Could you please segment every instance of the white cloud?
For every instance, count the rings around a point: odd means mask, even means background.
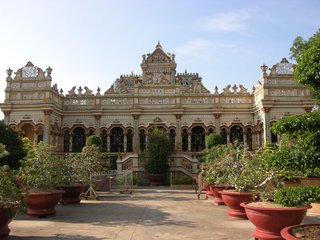
[[[238,10],[240,11],[232,11],[228,12],[218,13],[212,16],[203,18],[198,20],[196,23],[196,25],[203,29],[207,31],[229,32],[241,32],[247,28],[248,20],[252,18],[252,13],[251,15],[249,11],[242,10]]]
[[[174,52],[176,53],[177,57],[182,59],[187,58],[197,60],[210,60],[214,59],[218,52],[220,53],[223,52],[232,52],[239,51],[240,47],[236,44],[230,43],[226,43],[209,41],[204,39],[193,39],[180,46],[176,48]]]

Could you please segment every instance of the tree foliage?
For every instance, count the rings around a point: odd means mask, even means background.
[[[223,144],[223,140],[221,136],[222,135],[212,133],[210,134],[209,135],[206,140],[208,148],[212,148],[214,146],[218,145]]]
[[[148,154],[148,160],[145,164],[145,168],[149,173],[156,174],[162,174],[168,171],[169,167],[168,160],[169,156],[173,153],[174,149],[174,145],[173,142],[168,139],[167,134],[163,131],[156,128],[149,133],[148,138],[147,150]]]
[[[20,164],[20,160],[24,158],[25,157],[25,153],[23,149],[23,144],[18,134],[18,133],[8,126],[3,123],[3,121],[0,121],[0,143],[4,144],[6,151],[9,153],[5,156],[0,157],[0,166],[5,165],[9,165],[11,169],[12,168],[16,169],[19,168]]]
[[[315,98],[317,102],[320,102],[320,30],[318,30],[313,36],[308,39],[310,40],[305,40],[300,36],[295,39],[293,45],[290,49],[291,58],[296,60],[298,64],[294,72],[294,77],[295,81],[308,87],[311,89],[312,93]]]

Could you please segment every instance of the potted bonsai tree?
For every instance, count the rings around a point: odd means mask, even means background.
[[[34,146],[33,145],[28,138],[23,138],[25,150],[27,155],[22,162],[21,168],[19,169],[22,182],[24,183],[28,190],[29,194],[26,200],[27,208],[27,213],[29,216],[42,217],[56,215],[55,207],[61,198],[62,190],[57,190],[56,188],[59,183],[59,166],[57,161],[55,161],[51,154],[51,150],[49,145],[43,142],[41,142]]]
[[[233,148],[227,156],[222,160],[226,166],[225,167],[227,173],[226,176],[226,182],[235,188],[231,190],[224,190],[220,192],[224,202],[228,207],[228,216],[232,218],[245,219],[247,218],[244,208],[239,205],[243,202],[253,201],[257,201],[259,198],[259,192],[260,185],[268,176],[269,172],[264,169],[264,156],[267,150],[262,148],[257,150],[253,153],[249,151],[244,147],[243,143],[237,143],[229,146]]]
[[[17,175],[16,170],[10,169],[9,165],[4,165],[0,167],[0,227],[0,238],[4,237],[9,235],[10,230],[8,226],[11,221],[15,216],[19,208],[22,208],[23,206],[26,194]],[[6,156],[10,153],[6,150],[4,145],[0,143],[0,159],[5,156]]]
[[[233,154],[235,154],[235,150],[233,146],[224,144],[212,146],[212,147],[204,150],[204,158],[206,169],[203,174],[203,179],[205,184],[209,186],[209,196],[214,196],[214,205],[224,205],[220,191],[229,189],[233,189],[234,187],[230,185],[230,181],[228,180],[230,172],[234,165],[233,160]]]
[[[272,130],[276,133],[281,135],[281,142],[265,156],[265,166],[268,170],[273,169],[273,174],[268,177],[265,182],[270,184],[265,184],[264,192],[270,192],[269,198],[275,201],[272,203],[259,203],[258,205],[241,203],[245,207],[247,216],[256,227],[255,233],[255,237],[260,238],[270,238],[271,236],[281,238],[280,233],[281,229],[291,225],[300,224],[304,217],[307,210],[311,208],[310,204],[310,200],[317,201],[319,196],[308,197],[307,200],[304,196],[308,195],[308,190],[307,186],[297,187],[297,194],[289,194],[285,195],[289,200],[284,201],[284,197],[277,197],[277,195],[291,191],[290,187],[279,190],[278,188],[281,183],[277,177],[277,174],[286,171],[290,176],[313,175],[318,174],[319,168],[320,133],[315,126],[319,126],[319,113],[307,113],[302,115],[292,116],[280,120],[273,126]],[[277,223],[273,220],[276,218],[278,219]],[[271,189],[275,191],[267,191]],[[295,199],[299,200],[297,203]]]
[[[151,185],[156,186],[163,185],[165,174],[169,170],[168,157],[173,153],[174,149],[174,145],[165,132],[157,128],[155,128],[148,134],[147,153],[148,159],[145,164],[145,169],[149,174],[149,180]]]
[[[80,178],[81,180],[83,175],[82,172],[82,164],[81,155],[76,153],[67,154],[65,157],[56,157],[55,159],[59,168],[58,174],[59,182],[57,188],[64,191],[61,196],[60,203],[65,204],[75,204],[80,203],[81,199],[80,196],[84,189],[84,184],[80,182]]]

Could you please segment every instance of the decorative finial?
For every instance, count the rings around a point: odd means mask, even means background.
[[[46,70],[47,74],[50,75],[51,75],[52,71],[52,68],[49,66]]]
[[[218,94],[218,89],[217,84],[214,89],[215,90],[215,94]]]
[[[268,76],[267,75],[267,72],[266,71],[268,70],[268,66],[264,64],[263,65],[259,67],[261,68],[263,74],[261,75],[264,77]]]
[[[13,70],[11,70],[10,66],[9,69],[6,70],[6,72],[9,78],[12,74]]]
[[[156,46],[156,48],[162,48],[162,47],[159,40],[158,41],[158,42]]]

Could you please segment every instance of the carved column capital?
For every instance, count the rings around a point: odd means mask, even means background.
[[[94,115],[95,119],[96,120],[100,120],[102,116],[103,115]]]
[[[140,114],[132,114],[132,115],[134,119],[134,120],[138,120],[140,116]]]
[[[181,114],[175,114],[176,119],[181,119]]]
[[[271,107],[264,107],[261,109],[263,111],[261,112],[268,113],[271,111]]]
[[[216,113],[218,114],[214,114],[215,119],[220,119],[221,115],[220,113]]]
[[[45,109],[47,110],[43,110],[43,111],[45,115],[49,115],[54,111],[50,109]]]
[[[11,112],[12,111],[4,110],[3,112],[5,116],[9,116]]]

